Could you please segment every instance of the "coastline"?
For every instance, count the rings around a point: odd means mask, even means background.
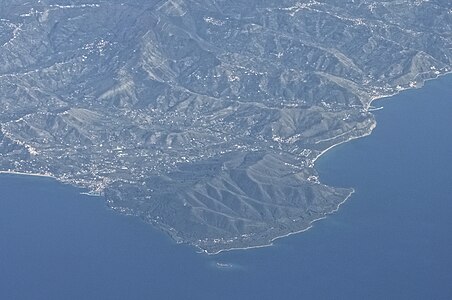
[[[337,212],[342,204],[344,204],[355,192],[354,188],[352,191],[332,212],[326,213],[324,217],[312,220],[307,227],[301,230],[293,232],[280,236],[276,237],[271,240],[269,244],[255,246],[245,247],[241,247],[225,249],[210,253],[196,245],[193,245],[200,250],[198,253],[203,253],[209,255],[215,255],[223,253],[221,252],[226,252],[238,250],[246,250],[269,247],[275,245],[272,243],[276,240],[293,235],[305,232],[313,227],[313,224],[318,221],[326,218],[330,214]],[[387,98],[391,98],[405,91],[415,90],[424,87],[426,82],[438,79],[438,78],[452,74],[452,70],[449,71],[441,74],[435,74],[436,76],[422,80],[417,85],[408,87],[397,91],[393,94],[377,96],[373,97],[369,103],[365,106],[365,111],[372,113],[373,111],[377,111],[383,109],[383,106],[375,110],[372,109],[372,102],[380,100]],[[315,163],[319,158],[330,150],[339,145],[349,142],[353,140],[362,138],[371,135],[373,131],[377,126],[377,122],[374,122],[369,129],[365,134],[349,138],[345,140],[332,145],[319,153],[311,162],[311,167],[315,167]],[[419,73],[416,77],[420,75]]]
[[[407,87],[396,91],[392,94],[382,95],[371,97],[370,102],[366,105],[365,110],[368,111],[372,112],[371,108],[374,101],[383,100],[381,99],[389,98],[393,97],[403,92],[422,88],[427,82],[438,79],[438,78],[452,74],[452,69],[450,70],[443,72],[445,73],[436,74],[435,73],[433,77],[420,80],[416,85]],[[415,76],[415,78],[423,74],[428,74],[428,72],[426,73],[420,73]]]
[[[238,250],[244,250],[268,247],[272,246],[274,241],[286,237],[304,232],[312,228],[314,223],[325,218],[329,215],[338,211],[341,205],[345,203],[356,191],[352,189],[349,195],[345,197],[343,201],[338,204],[335,209],[326,213],[321,217],[313,220],[303,229],[285,234],[271,239],[268,244],[245,247],[230,248],[224,249],[214,252],[209,252],[196,245],[191,244],[200,250],[198,253],[204,253],[208,255],[214,255],[229,251]],[[373,111],[371,107],[372,103],[375,101],[393,97],[405,91],[419,89],[424,87],[425,83],[439,78],[444,76],[451,75],[452,71],[450,71],[440,74],[435,74],[435,77],[424,79],[414,86],[412,86],[398,90],[392,94],[373,97],[370,102],[366,105],[365,110],[370,113]],[[311,168],[315,166],[315,162],[323,155],[333,148],[344,143],[350,142],[350,141],[364,137],[369,136],[377,126],[377,122],[372,122],[367,131],[361,135],[353,136],[332,145],[322,151],[314,157],[310,163]],[[0,170],[0,174],[41,177],[53,179],[61,183],[66,183],[55,175],[38,173],[14,171],[8,170],[9,171]],[[99,195],[94,193],[81,191],[80,194],[98,197]],[[68,183],[74,186],[83,190],[83,187]],[[156,227],[161,230],[161,227]]]
[[[64,184],[68,184],[78,189],[80,189],[80,193],[79,194],[92,197],[101,197],[101,194],[93,192],[87,191],[86,192],[82,191],[87,189],[86,188],[71,183],[65,182],[58,178],[53,175],[49,174],[33,173],[14,171],[4,171],[0,170],[0,175],[5,175],[26,176],[35,177],[46,178],[51,179],[56,181],[59,183]]]
[[[376,127],[376,122],[374,122],[370,127],[367,133],[365,133],[365,134],[353,137],[349,137],[348,139],[339,142],[330,146],[324,150],[320,152],[317,156],[313,158],[310,165],[313,167],[315,166],[315,162],[323,155],[333,148],[337,146],[342,144],[347,143],[356,139],[359,139],[364,137],[369,136]]]
[[[334,213],[338,211],[341,205],[342,205],[356,192],[353,188],[349,194],[344,200],[337,204],[336,208],[329,212],[324,214],[324,216],[315,219],[309,222],[308,226],[303,229],[285,234],[271,239],[268,244],[254,246],[230,248],[221,250],[214,252],[209,252],[203,249],[196,245],[192,245],[199,249],[196,253],[205,254],[211,256],[220,254],[224,252],[234,251],[239,250],[248,250],[260,248],[264,248],[274,246],[274,241],[287,237],[305,232],[311,229],[314,225],[314,223],[327,218],[327,216]]]
[[[441,74],[435,74],[435,77],[425,79],[421,81],[416,85],[401,89],[391,94],[384,95],[372,97],[369,103],[365,106],[365,111],[370,112],[377,111],[383,109],[383,107],[379,107],[376,109],[371,108],[374,101],[382,100],[387,98],[391,98],[403,92],[422,88],[427,82],[438,79],[438,78],[452,74],[452,70],[449,71]],[[337,146],[341,144],[349,142],[353,140],[365,137],[370,135],[377,125],[375,122],[369,129],[369,132],[363,135],[348,138],[348,139],[337,143],[332,145],[319,153],[311,162],[313,167],[318,158],[319,158],[328,151]],[[421,73],[416,75],[417,78]]]
[[[54,179],[62,183],[64,183],[63,182],[54,176],[50,174],[31,173],[14,171],[1,171],[0,169],[0,174],[11,175],[30,176],[37,177],[41,177]]]

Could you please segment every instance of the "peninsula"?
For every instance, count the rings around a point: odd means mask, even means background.
[[[50,176],[104,197],[109,207],[121,213],[134,215],[170,234],[176,241],[193,245],[207,253],[269,245],[274,239],[308,229],[314,221],[334,212],[353,192],[352,188],[323,185],[314,167],[317,158],[333,146],[370,134],[375,126],[371,102],[376,99],[421,86],[427,80],[452,71],[452,6],[450,1],[290,0],[226,0],[42,0],[38,1],[6,0],[0,2],[0,171]]]

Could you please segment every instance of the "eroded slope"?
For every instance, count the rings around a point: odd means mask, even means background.
[[[312,221],[334,211],[353,190],[325,186],[319,182],[312,164],[320,153],[335,144],[368,134],[376,124],[368,108],[372,99],[420,85],[425,80],[450,71],[452,63],[452,7],[449,1],[234,1],[206,0],[132,1],[68,1],[42,0],[38,2],[18,1],[1,1],[0,6],[0,157],[2,170],[49,174],[59,179],[105,195],[109,206],[121,212],[137,215],[167,231],[178,241],[191,243],[209,252],[267,244],[274,238],[307,228]]]

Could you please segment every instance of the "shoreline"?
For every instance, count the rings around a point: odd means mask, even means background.
[[[414,86],[411,86],[398,90],[391,94],[376,96],[370,98],[370,102],[366,105],[365,110],[369,112],[369,109],[371,109],[372,105],[373,102],[387,98],[391,98],[403,92],[423,88],[427,82],[438,79],[438,78],[452,74],[452,70],[450,70],[443,73],[438,74],[434,74],[435,76],[430,78],[424,79]],[[423,74],[427,74],[425,73],[420,73],[416,75],[416,77]],[[371,113],[373,111],[371,110],[370,110]]]
[[[24,176],[37,177],[51,179],[56,181],[61,184],[67,184],[81,191],[78,194],[93,197],[102,197],[102,195],[100,194],[88,191],[82,191],[87,189],[81,186],[79,186],[75,184],[67,182],[65,182],[51,174],[31,173],[15,171],[6,171],[0,170],[0,175],[5,175]]]
[[[54,179],[61,183],[63,183],[63,182],[54,176],[50,174],[31,173],[14,171],[0,171],[0,175],[2,174],[6,175],[10,175],[27,176],[38,177],[49,178]]]
[[[342,204],[343,204],[356,192],[353,188],[349,195],[344,198],[332,211],[326,213],[321,217],[310,221],[306,228],[279,236],[276,237],[270,240],[268,244],[254,246],[223,249],[215,252],[209,252],[196,245],[190,244],[201,251],[197,251],[197,253],[203,253],[209,255],[216,255],[225,252],[239,250],[245,250],[261,248],[273,246],[273,241],[293,235],[305,232],[312,228],[315,222],[325,219],[329,215],[337,212]],[[377,96],[371,98],[364,108],[364,110],[370,113],[374,111],[382,109],[383,108],[372,109],[372,102],[394,97],[403,92],[423,88],[427,82],[432,81],[445,76],[452,75],[452,70],[441,74],[435,74],[435,77],[424,79],[414,86],[412,86],[396,91],[392,94]],[[315,168],[315,163],[319,158],[330,150],[339,145],[361,138],[371,135],[373,131],[377,126],[377,122],[372,122],[367,131],[360,135],[350,137],[345,140],[336,143],[323,150],[312,159],[309,166]],[[64,184],[65,182],[51,174],[32,173],[16,171],[5,171],[0,170],[0,174],[10,175],[27,176],[39,177],[53,179]],[[65,183],[81,189],[80,194],[89,196],[100,197],[100,195],[89,192],[84,192],[82,187],[69,183]],[[164,232],[161,227],[156,227]],[[339,137],[337,136],[332,139]]]
[[[254,246],[230,248],[217,251],[218,252],[209,252],[203,249],[196,245],[192,245],[199,249],[196,253],[205,254],[211,256],[220,254],[225,252],[241,250],[249,250],[253,249],[264,248],[274,246],[274,241],[287,237],[305,232],[311,229],[314,225],[318,221],[326,219],[328,215],[330,215],[336,212],[340,209],[340,206],[347,202],[350,197],[356,192],[355,191],[354,188],[344,200],[337,204],[336,208],[329,212],[324,214],[324,216],[315,219],[310,221],[307,227],[303,229],[285,234],[271,239],[268,244]]]
[[[370,101],[364,109],[368,112],[372,113],[374,111],[378,111],[383,109],[383,107],[379,107],[376,109],[372,109],[372,103],[375,101],[382,100],[387,98],[391,98],[398,95],[403,92],[408,91],[419,89],[425,86],[426,83],[430,81],[435,80],[443,76],[452,75],[452,70],[445,73],[440,74],[436,74],[436,76],[431,78],[425,79],[419,82],[419,84],[413,87],[410,87],[399,90],[392,94],[378,96],[372,97]],[[362,138],[371,135],[373,130],[376,128],[377,124],[376,122],[369,127],[369,132],[363,135],[347,138],[349,139],[334,144],[322,151],[311,161],[312,167],[314,167],[316,161],[324,154],[328,151],[337,146],[341,144],[349,142],[353,140]],[[336,135],[333,139],[337,137]]]
[[[343,141],[341,141],[330,146],[324,150],[320,152],[317,156],[313,158],[310,164],[310,166],[314,168],[315,166],[315,162],[323,155],[335,147],[345,143],[371,135],[371,134],[376,127],[377,125],[375,121],[370,127],[367,133],[365,133],[365,134],[353,137],[349,137],[349,138]]]
[[[342,204],[343,204],[356,192],[352,188],[352,192],[340,203],[338,205],[335,210],[334,210],[329,213],[325,214],[325,216],[314,220],[310,222],[308,227],[299,231],[292,232],[285,235],[276,237],[271,240],[269,244],[256,246],[244,247],[232,248],[221,250],[211,253],[195,245],[193,245],[201,251],[197,253],[203,253],[209,255],[215,255],[223,253],[221,252],[226,252],[238,250],[247,250],[267,247],[274,246],[273,242],[278,239],[305,232],[313,227],[313,223],[326,218],[330,214],[337,212]],[[438,78],[449,75],[452,75],[452,70],[441,74],[436,74],[436,76],[420,81],[418,85],[399,90],[392,94],[386,95],[376,96],[372,98],[365,108],[365,111],[372,113],[373,111],[377,111],[383,109],[383,107],[379,107],[378,109],[372,109],[372,103],[375,101],[382,100],[386,98],[391,98],[398,95],[403,92],[423,88],[427,82],[438,79]],[[345,140],[332,145],[319,153],[311,162],[310,166],[315,168],[315,163],[319,158],[330,150],[339,145],[358,139],[371,135],[373,131],[377,126],[377,122],[374,122],[370,127],[367,133],[355,137],[351,137]],[[416,75],[419,76],[420,74]]]

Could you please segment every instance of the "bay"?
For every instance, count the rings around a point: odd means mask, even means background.
[[[81,195],[79,190],[47,178],[9,175],[0,175],[0,299],[452,299],[452,293],[452,92],[452,76],[448,75],[427,83],[422,89],[406,91],[396,96],[377,101],[385,109],[375,112],[379,124],[371,136],[335,147],[316,162],[323,182],[335,186],[354,187],[356,192],[337,213],[317,223],[307,232],[275,241],[275,246],[243,251],[233,251],[214,256],[198,255],[192,247],[175,244],[165,235],[133,217],[119,215],[107,209],[101,198]]]

